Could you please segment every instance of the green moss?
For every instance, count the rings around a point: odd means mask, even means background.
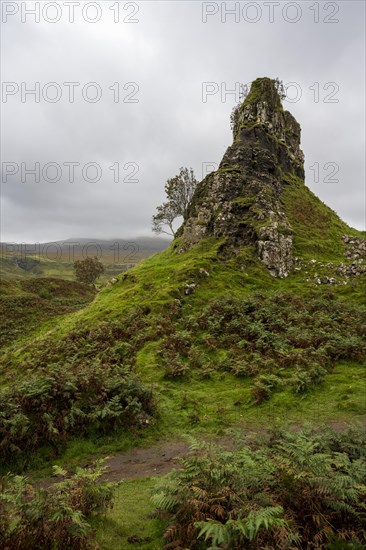
[[[221,173],[236,172],[241,173],[242,170],[240,166],[238,165],[233,165],[225,164],[219,168],[216,173]]]
[[[242,197],[238,197],[232,201],[234,205],[235,205],[246,208],[251,206],[255,201],[255,197],[253,196],[240,196]]]
[[[278,232],[283,235],[293,235],[293,233],[292,229],[287,226],[281,225],[279,225],[278,228]]]
[[[158,483],[158,479],[149,479],[136,480],[123,482],[116,490],[113,509],[107,511],[104,517],[98,517],[91,523],[96,531],[96,540],[101,550],[125,550],[137,548],[141,550],[160,550],[164,544],[162,535],[167,525],[167,520],[151,517],[154,510],[151,500],[152,494]]]
[[[270,110],[276,110],[283,111],[281,100],[278,93],[275,85],[275,81],[266,77],[256,79],[252,83],[251,88],[249,93],[243,104],[243,108],[248,105],[253,104],[259,101],[265,101],[268,103]]]

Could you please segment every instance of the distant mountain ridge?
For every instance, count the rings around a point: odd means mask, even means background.
[[[138,237],[127,239],[89,239],[85,238],[64,240],[39,243],[0,243],[0,275],[7,279],[32,276],[49,276],[65,278],[73,278],[72,267],[73,262],[84,258],[88,256],[92,257],[97,256],[105,266],[107,275],[115,275],[127,268],[150,256],[167,248],[170,243],[169,239],[158,237]]]

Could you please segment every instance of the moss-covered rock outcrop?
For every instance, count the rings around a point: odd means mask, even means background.
[[[183,241],[185,248],[207,236],[226,237],[226,248],[235,251],[250,244],[255,244],[258,256],[274,276],[287,277],[293,266],[293,242],[292,229],[282,203],[282,197],[284,182],[283,174],[291,174],[299,178],[304,179],[304,156],[300,148],[300,126],[291,114],[283,109],[275,81],[268,78],[261,78],[254,81],[246,99],[238,109],[233,130],[234,136],[233,144],[228,148],[217,171],[207,176],[199,186],[193,199],[188,218],[185,223],[183,233]]]

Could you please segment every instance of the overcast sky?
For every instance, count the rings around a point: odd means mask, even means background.
[[[2,167],[2,206],[1,241],[50,241],[71,238],[127,238],[150,234],[151,218],[156,206],[164,200],[164,182],[176,174],[181,166],[193,167],[198,180],[218,162],[231,142],[230,113],[236,102],[235,94],[226,93],[240,83],[247,83],[261,76],[278,77],[288,86],[289,101],[283,102],[301,124],[306,167],[306,184],[352,226],[363,229],[365,224],[365,57],[365,3],[361,1],[329,2],[202,2],[197,1],[79,2],[34,2],[2,2]],[[40,181],[26,171],[35,167],[39,163]],[[28,10],[39,9],[39,23]],[[39,97],[25,92],[40,88]],[[226,13],[236,5],[237,15]]]

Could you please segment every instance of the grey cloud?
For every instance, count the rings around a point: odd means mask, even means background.
[[[89,104],[81,100],[78,92],[74,105],[62,100],[56,104],[29,101],[23,104],[15,97],[2,104],[2,161],[34,163],[76,161],[82,164],[92,161],[102,165],[104,175],[99,183],[86,183],[79,180],[72,184],[66,182],[66,173],[58,183],[22,183],[15,179],[2,184],[2,240],[48,241],[76,237],[102,238],[117,237],[126,238],[150,233],[150,221],[156,205],[163,200],[165,180],[178,172],[180,166],[192,166],[200,178],[203,162],[219,162],[231,139],[229,119],[235,100],[232,94],[222,103],[219,93],[202,102],[202,82],[226,83],[231,90],[236,82],[249,82],[259,76],[279,77],[285,82],[297,82],[302,88],[301,101],[285,104],[302,125],[302,145],[306,159],[306,181],[308,186],[352,225],[362,229],[365,221],[364,110],[364,4],[360,2],[336,2],[340,7],[338,24],[313,23],[308,3],[302,2],[303,18],[298,23],[290,24],[278,17],[271,25],[264,16],[258,23],[234,22],[221,23],[219,16],[212,17],[205,25],[201,22],[201,2],[139,2],[139,24],[114,24],[110,16],[93,25],[78,20],[74,23],[22,23],[15,17],[3,26],[3,80],[19,82],[99,82],[104,94],[99,103]],[[113,183],[109,166],[116,162],[136,162],[139,166],[139,183]],[[139,86],[138,103],[115,103],[108,87],[116,83],[136,82]],[[339,165],[338,183],[315,182],[310,168],[316,161],[322,166],[331,160]],[[338,103],[323,103],[327,81],[339,84]],[[311,85],[318,81],[321,101],[314,103]],[[104,9],[113,2],[103,2]]]

